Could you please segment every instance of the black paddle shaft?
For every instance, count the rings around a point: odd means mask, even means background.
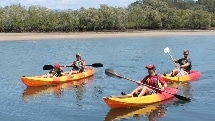
[[[103,67],[103,64],[101,63],[94,63],[91,65],[84,65],[86,66],[99,67]],[[43,68],[43,70],[50,70],[54,68],[54,66],[52,65],[44,65]],[[66,66],[67,67],[74,67],[72,66]],[[61,67],[65,67],[65,66],[61,66]]]

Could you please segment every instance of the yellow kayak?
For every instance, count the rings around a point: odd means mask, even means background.
[[[79,80],[68,82],[61,84],[57,85],[43,86],[31,87],[33,86],[29,87],[31,86],[26,87],[26,88],[23,92],[23,100],[27,100],[32,98],[33,97],[39,97],[39,96],[52,93],[56,95],[61,95],[62,92],[66,89],[71,89],[78,86],[88,83],[92,82],[92,81],[94,78],[94,76],[91,76],[91,77]]]
[[[54,78],[44,78],[40,76],[22,76],[21,79],[23,83],[27,86],[36,86],[51,85],[55,85],[67,82],[78,80],[90,77],[94,75],[95,71],[95,69],[93,68],[86,68],[84,72],[73,74],[70,76],[52,77]]]
[[[201,76],[201,72],[200,71],[192,70],[191,71],[188,75],[181,76],[179,77],[177,76],[171,77],[171,75],[165,75],[167,76],[161,75],[163,79],[167,82],[170,81],[175,82],[179,81],[182,82],[191,81],[198,80]]]
[[[103,97],[104,102],[111,108],[120,108],[131,107],[142,106],[154,103],[160,102],[174,97],[174,94],[177,94],[178,90],[174,88],[166,88],[166,91],[162,92],[163,93],[158,93],[150,95],[148,95],[140,97],[123,96],[117,96]],[[167,93],[168,92],[170,93]]]

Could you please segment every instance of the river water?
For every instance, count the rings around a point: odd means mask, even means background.
[[[145,37],[111,38],[79,39],[49,40],[45,40],[35,41],[31,40],[23,41],[0,41],[0,66],[1,70],[0,77],[1,81],[0,88],[1,105],[0,112],[0,121],[65,121],[109,121],[113,120],[118,121],[122,121],[126,120],[133,121],[173,121],[188,121],[192,120],[199,121],[205,120],[210,121],[214,121],[215,103],[215,75],[215,36],[175,36],[161,37]],[[173,69],[174,65],[169,56],[163,52],[165,47],[169,47],[172,55],[176,58],[180,58],[184,49],[189,49],[191,58],[193,63],[193,69],[201,71],[202,74],[201,79],[187,83],[175,83],[168,85],[179,88],[179,95],[186,96],[191,98],[191,102],[185,102],[175,98],[169,100],[161,103],[149,105],[144,107],[124,109],[111,109],[103,102],[102,96],[119,95],[121,91],[130,92],[138,85],[134,83],[126,80],[109,77],[104,73],[105,69],[109,68],[114,70],[126,77],[136,80],[142,79],[147,73],[145,66],[152,63],[156,65],[157,73],[162,73],[167,72]],[[105,66],[101,68],[96,68],[96,72],[93,77],[75,82],[66,83],[61,85],[54,86],[32,87],[27,87],[21,82],[20,77],[24,75],[27,76],[41,75],[47,73],[47,71],[42,70],[43,65],[59,63],[63,65],[71,63],[75,58],[75,53],[80,53],[87,64],[97,63],[101,63]],[[69,70],[69,68],[64,68],[64,70]]]

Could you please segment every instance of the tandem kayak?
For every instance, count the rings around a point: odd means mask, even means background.
[[[73,74],[70,76],[52,77],[54,78],[44,78],[40,76],[22,76],[21,79],[23,83],[27,86],[38,86],[51,85],[55,85],[67,82],[72,81],[78,80],[90,77],[94,75],[95,71],[95,69],[93,68],[86,68],[84,72]]]
[[[53,94],[57,96],[61,96],[65,90],[77,88],[77,87],[82,86],[84,88],[85,85],[91,83],[92,83],[92,82],[94,78],[94,76],[90,76],[92,77],[87,78],[74,81],[72,81],[64,83],[58,85],[42,86],[32,87],[34,86],[27,86],[25,90],[23,92],[22,99],[26,101],[31,99],[34,98],[44,95],[51,94]]]
[[[168,87],[167,89],[166,87],[166,90],[167,92],[158,93],[150,95],[143,96],[139,97],[125,96],[117,96],[103,97],[104,102],[111,108],[126,108],[131,107],[142,106],[163,101],[174,97],[174,94],[177,94],[178,90],[179,89],[173,88]]]
[[[196,70],[191,70],[189,74],[187,75],[182,76],[178,77],[179,76],[171,77],[171,75],[165,75],[167,76],[161,75],[163,79],[167,82],[170,81],[175,82],[179,81],[182,82],[191,81],[198,80],[201,76],[201,72]]]

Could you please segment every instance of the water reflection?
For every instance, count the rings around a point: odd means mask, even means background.
[[[85,79],[74,81],[69,82],[57,85],[47,86],[31,87],[27,87],[23,92],[23,93],[22,97],[23,101],[31,100],[33,98],[38,97],[42,95],[53,93],[53,94],[57,96],[55,97],[60,97],[62,96],[65,89],[70,90],[68,89],[73,89],[75,91],[76,95],[76,99],[78,100],[82,100],[82,98],[85,88],[84,88],[86,84],[87,84],[93,81],[94,77],[94,76],[90,77]]]
[[[182,95],[188,97],[190,97],[191,96],[190,91],[191,87],[190,82],[172,82],[168,83],[168,85],[169,87],[178,88],[178,89],[180,92],[179,91],[180,95]]]
[[[191,93],[190,89],[191,91],[191,86],[190,82],[172,82],[168,83],[168,86],[175,88],[178,88],[178,92],[179,90],[178,95],[180,95],[185,97],[189,97],[190,98],[191,97]],[[191,102],[189,101],[181,100],[176,98],[173,104],[171,105],[177,106],[181,106],[185,104]],[[191,100],[192,102],[192,99]]]
[[[165,115],[167,111],[167,107],[161,104],[156,104],[152,105],[149,105],[142,107],[124,108],[110,109],[110,110],[106,116],[104,120],[105,121],[113,121],[126,120],[133,119],[138,120],[143,119],[147,121],[155,121],[157,119],[161,118]]]

